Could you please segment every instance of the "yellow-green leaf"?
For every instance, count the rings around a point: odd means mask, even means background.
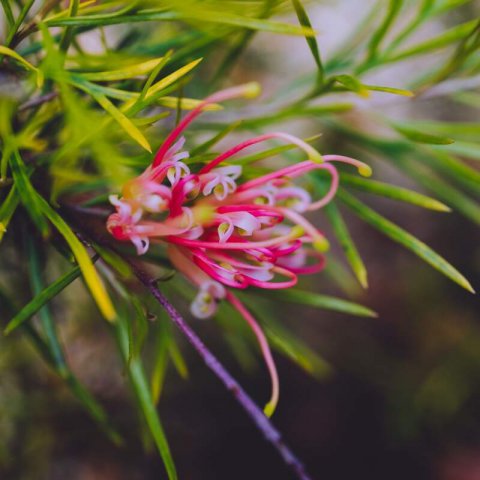
[[[163,57],[128,66],[118,69],[109,71],[97,72],[91,72],[83,73],[82,77],[87,80],[94,81],[111,81],[122,80],[144,75],[149,73],[162,61]]]
[[[37,87],[40,88],[43,86],[44,80],[43,72],[37,68],[13,50],[5,46],[0,45],[0,55],[5,55],[10,57],[16,60],[21,64],[28,70],[33,71],[36,75],[36,79]]]
[[[98,274],[90,258],[86,249],[79,240],[69,226],[63,219],[48,203],[44,198],[37,194],[37,200],[44,214],[58,230],[70,247],[76,259],[84,277],[85,281],[103,316],[109,321],[114,321],[116,317],[116,312],[103,283]]]
[[[97,102],[114,118],[130,137],[151,154],[152,150],[148,141],[141,132],[125,114],[123,113],[105,96],[95,92],[90,92]]]
[[[169,86],[181,78],[189,72],[199,64],[203,60],[200,58],[195,60],[180,68],[174,72],[158,81],[147,90],[145,97],[147,99],[153,95]]]
[[[470,292],[474,293],[474,289],[466,278],[453,266],[423,242],[373,210],[348,193],[340,189],[338,195],[343,202],[363,220],[396,242],[406,247],[443,274]]]

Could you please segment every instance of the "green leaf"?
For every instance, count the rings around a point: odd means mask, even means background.
[[[205,142],[199,145],[191,150],[191,157],[207,152],[211,148],[217,143],[238,127],[240,126],[242,121],[238,120],[233,122],[229,124],[222,130],[211,138]]]
[[[70,389],[72,393],[93,419],[113,442],[118,445],[122,444],[123,440],[116,430],[110,423],[107,414],[103,408],[83,385],[79,381],[72,372],[66,360],[65,355],[58,336],[56,326],[50,310],[46,304],[39,310],[40,316],[40,323],[46,342],[46,346],[49,350],[49,355],[47,361],[51,360],[52,366],[58,375],[63,379]],[[31,238],[27,238],[27,246],[30,275],[33,293],[37,299],[45,290],[41,273],[41,269],[36,246]],[[75,278],[81,274],[77,267],[77,274]]]
[[[352,76],[344,74],[336,75],[333,79],[342,84],[346,89],[356,93],[363,97],[369,97],[369,92],[367,88],[356,78]]]
[[[436,36],[406,49],[396,54],[388,56],[385,60],[389,62],[396,62],[414,56],[431,52],[443,48],[463,39],[464,37],[468,36],[477,25],[478,20],[474,19],[451,28]]]
[[[260,297],[254,299],[249,295],[238,292],[238,295],[248,308],[254,313],[256,318],[260,321],[265,330],[266,335],[269,341],[275,349],[293,361],[311,375],[318,379],[323,379],[331,374],[331,368],[330,364],[313,350],[292,332],[285,328],[271,313],[271,301]]]
[[[160,327],[158,330],[157,339],[155,346],[155,357],[153,363],[153,369],[150,382],[151,388],[151,393],[154,404],[157,406],[162,392],[169,361],[168,350],[168,346],[171,340],[170,333],[168,330],[167,322],[161,322]]]
[[[381,182],[368,179],[368,180],[357,176],[346,174],[341,174],[341,184],[350,186],[359,190],[408,203],[428,209],[443,212],[448,212],[452,210],[446,205],[437,200],[417,192],[401,187]]]
[[[334,203],[331,203],[325,206],[325,212],[332,226],[334,232],[355,275],[363,288],[368,288],[368,282],[367,269],[353,240],[340,212]]]
[[[444,150],[448,150],[450,146],[440,148],[430,147],[424,156],[422,155],[422,161],[429,164],[434,169],[440,171],[450,178],[463,185],[476,194],[480,194],[480,171],[471,167]]]
[[[412,161],[407,157],[397,159],[397,164],[402,168],[410,175],[415,177],[416,181],[432,192],[475,223],[480,224],[480,204],[472,200],[461,191],[453,187],[438,177],[435,173]]]
[[[24,322],[30,318],[36,313],[53,298],[80,276],[81,272],[80,267],[76,267],[60,277],[54,282],[40,292],[12,318],[5,328],[4,333],[8,334],[10,333]]]
[[[476,143],[468,142],[459,142],[457,141],[453,144],[445,147],[445,151],[464,157],[474,160],[480,160],[480,144]]]
[[[115,81],[128,79],[148,74],[158,66],[163,61],[163,57],[127,66],[119,69],[100,72],[90,72],[82,73],[81,76],[85,79],[91,81]]]
[[[27,69],[35,73],[36,77],[36,83],[38,88],[41,88],[43,86],[44,80],[43,72],[34,66],[26,60],[13,50],[5,46],[0,45],[0,55],[5,55],[10,57],[14,59]]]
[[[74,18],[48,19],[44,22],[50,27],[57,26],[87,26],[89,27],[152,21],[191,20],[199,20],[208,23],[219,24],[289,35],[308,36],[314,36],[315,32],[310,28],[270,20],[251,18],[223,11],[210,11],[203,9],[199,12],[192,8],[187,11],[158,11],[140,12],[133,15],[116,16],[106,15],[92,15],[78,16]]]
[[[338,195],[343,202],[362,219],[375,228],[396,242],[406,247],[447,277],[467,290],[474,293],[472,286],[462,274],[449,263],[424,243],[392,222],[383,217],[348,193],[340,189]]]
[[[15,21],[14,25],[10,28],[6,39],[5,40],[5,44],[8,48],[12,42],[19,29],[28,13],[34,4],[35,0],[26,0],[21,9]]]
[[[49,231],[47,222],[38,201],[38,195],[34,189],[30,181],[27,169],[17,149],[15,148],[10,158],[10,164],[17,191],[18,191],[21,200],[27,212],[44,237],[47,237]]]
[[[14,184],[0,208],[0,242],[2,241],[3,237],[7,231],[8,226],[13,215],[20,202],[20,198],[17,190]]]
[[[448,145],[456,142],[450,138],[433,135],[419,131],[409,128],[403,126],[398,124],[392,124],[393,128],[398,132],[408,139],[417,143],[421,143],[439,145]]]
[[[163,90],[183,77],[197,66],[203,59],[199,58],[178,69],[172,73],[155,83],[150,87],[148,89],[145,94],[145,100],[152,96]]]
[[[374,311],[362,305],[332,296],[318,294],[313,292],[301,290],[296,288],[291,288],[280,291],[262,292],[255,291],[254,294],[276,301],[301,304],[317,308],[329,310],[356,316],[373,318],[378,316]]]
[[[410,97],[415,96],[413,92],[409,90],[390,87],[363,84],[363,85],[367,90],[376,91],[397,95]]]
[[[69,48],[74,37],[74,31],[71,26],[67,26],[63,32],[59,44],[59,50],[66,54]],[[80,0],[70,0],[68,10],[68,14],[67,12],[68,17],[72,18],[76,16],[78,12],[80,4]],[[62,67],[65,59],[65,54],[62,60]]]
[[[15,22],[10,3],[10,0],[1,0],[3,11],[4,9],[5,16],[7,20],[9,28],[11,28],[14,26]]]
[[[142,412],[165,466],[169,480],[177,480],[177,475],[174,463],[167,440],[154,403],[146,377],[141,357],[137,356],[133,358],[128,363],[129,353],[128,326],[128,319],[121,315],[116,323],[116,329],[119,343],[126,365],[133,388]]]
[[[389,3],[387,13],[383,21],[377,30],[373,34],[368,45],[368,55],[369,59],[375,58],[380,44],[394,22],[395,19],[401,9],[403,4],[403,0],[390,0]]]
[[[115,310],[106,290],[85,248],[68,225],[58,213],[41,196],[37,194],[43,212],[64,238],[72,251],[77,261],[83,275],[86,283],[103,316],[109,321],[114,321],[116,314]]]
[[[321,85],[323,83],[324,71],[317,42],[315,36],[306,35],[305,38],[309,47],[315,62],[317,66],[319,76],[318,81]],[[309,18],[307,13],[300,0],[292,0],[293,5],[300,23],[304,27],[309,30],[312,30],[312,26]]]
[[[149,142],[141,132],[127,116],[123,113],[105,96],[92,91],[93,92],[89,92],[102,107],[112,116],[130,137],[138,143],[142,147],[150,153],[152,152]]]

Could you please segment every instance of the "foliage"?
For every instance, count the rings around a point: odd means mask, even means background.
[[[367,268],[349,226],[351,216],[344,217],[346,210],[415,254],[465,289],[474,291],[466,278],[438,253],[407,231],[357,198],[358,191],[438,212],[457,211],[473,223],[480,223],[479,122],[461,122],[393,119],[376,102],[391,98],[418,103],[445,96],[451,102],[469,106],[478,115],[480,94],[475,91],[480,69],[480,21],[470,15],[475,3],[467,0],[380,1],[332,55],[325,56],[309,16],[310,3],[296,0],[202,1],[107,0],[100,2],[71,0],[66,10],[59,1],[46,0],[42,2],[2,0],[6,34],[0,50],[1,76],[7,80],[0,88],[0,248],[1,316],[8,342],[17,332],[29,338],[93,418],[115,443],[122,440],[101,406],[70,371],[56,327],[58,314],[48,304],[67,303],[59,294],[81,276],[102,316],[112,323],[107,327],[115,336],[143,416],[171,479],[176,478],[175,468],[156,407],[166,370],[171,363],[185,377],[188,371],[170,328],[145,321],[148,302],[144,292],[130,288],[133,273],[123,257],[135,254],[131,249],[112,250],[91,233],[91,227],[77,219],[80,212],[105,212],[108,193],[118,191],[123,183],[144,170],[169,128],[214,88],[227,82],[227,77],[257,33],[304,37],[312,56],[312,72],[284,86],[284,92],[269,92],[266,99],[249,101],[261,113],[227,116],[220,105],[210,105],[211,114],[190,134],[191,164],[205,163],[228,134],[262,131],[292,119],[309,119],[313,128],[326,134],[305,139],[323,152],[328,144],[337,145],[336,153],[349,154],[380,167],[386,162],[420,186],[424,193],[380,180],[355,177],[346,168],[341,170],[341,193],[323,212],[341,249],[334,266],[346,261],[362,288],[368,287]],[[266,300],[289,303],[369,317],[376,313],[356,303],[316,292],[314,281],[305,283],[278,296],[256,292],[243,298],[258,313],[275,348],[315,376],[322,377],[329,368],[322,358],[268,314]],[[279,146],[272,143],[269,148],[240,158],[246,178],[299,159],[294,145]],[[144,260],[156,268],[167,292],[180,302],[192,300],[192,292],[175,273],[160,248],[147,253]],[[417,69],[418,75],[399,78],[398,86],[370,85],[370,78],[383,69],[425,62],[429,67]],[[218,324],[230,331],[241,364],[251,335],[236,320],[225,328],[228,309],[220,309]],[[449,24],[443,31],[425,40],[414,40],[424,27],[439,21]],[[311,173],[308,187],[320,194],[325,191],[327,176]],[[15,281],[31,283],[31,298],[18,298]],[[55,264],[58,275],[46,282],[42,267]],[[97,39],[96,53],[90,53],[84,45],[87,36]],[[142,365],[151,350],[156,350],[153,365]],[[278,16],[289,12],[291,21],[278,21]],[[459,22],[449,25],[454,12]],[[276,157],[275,162],[256,163]],[[40,323],[30,320],[38,313]]]

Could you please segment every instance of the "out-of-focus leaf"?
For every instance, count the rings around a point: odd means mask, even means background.
[[[422,155],[422,161],[429,164],[433,168],[440,171],[449,177],[477,194],[480,194],[480,171],[471,167],[452,155],[447,151],[451,146],[446,146],[444,147],[430,147],[425,156]]]
[[[271,314],[271,303],[259,297],[254,299],[249,295],[241,293],[239,296],[249,309],[255,313],[255,317],[260,321],[270,342],[275,349],[292,360],[307,372],[316,378],[321,379],[328,377],[331,373],[331,367],[327,361],[321,357],[292,332],[287,329],[278,322]]]
[[[277,292],[273,290],[266,292],[254,292],[266,298],[277,301],[306,305],[317,308],[329,310],[352,315],[364,317],[377,317],[376,312],[362,305],[335,297],[316,293],[295,288],[291,288]]]
[[[362,191],[401,201],[432,210],[444,212],[452,211],[447,205],[446,205],[437,200],[417,192],[401,187],[381,182],[368,179],[368,180],[357,176],[346,174],[341,174],[341,184],[351,186]]]
[[[352,110],[355,106],[351,103],[344,102],[340,103],[332,103],[302,107],[297,107],[287,108],[274,114],[242,120],[242,129],[253,128],[257,128],[281,122],[290,118],[317,117],[325,116],[337,113],[343,113]]]
[[[4,11],[8,24],[9,28],[12,28],[15,22],[10,3],[10,0],[1,0],[2,7]]]
[[[107,264],[111,266],[123,279],[127,280],[131,278],[132,276],[131,268],[127,262],[119,255],[111,250],[100,246],[95,244],[95,250]]]
[[[0,207],[0,243],[6,232],[12,216],[18,206],[20,202],[20,197],[14,184],[11,189],[6,198],[3,202]]]
[[[119,69],[100,72],[90,72],[82,73],[81,76],[85,79],[91,81],[115,81],[128,79],[148,74],[149,73],[162,62],[163,58],[159,58],[132,65],[127,66]]]
[[[191,157],[201,154],[206,152],[217,143],[234,130],[241,124],[241,120],[232,122],[228,125],[222,130],[217,134],[207,141],[199,145],[191,150]]]
[[[42,210],[45,215],[57,229],[64,238],[71,249],[76,259],[84,277],[85,281],[103,316],[109,321],[114,321],[116,314],[115,310],[106,290],[85,248],[68,225],[63,219],[41,196],[37,194]]]
[[[66,360],[57,332],[56,326],[50,310],[46,304],[39,310],[40,318],[40,323],[46,342],[46,346],[49,350],[54,369],[69,387],[72,393],[93,419],[114,443],[118,445],[122,444],[123,440],[117,431],[111,424],[104,409],[84,386],[79,381],[72,372]],[[33,293],[36,299],[45,292],[37,250],[32,239],[27,239],[27,246],[30,275]],[[80,271],[78,267],[72,270],[76,273],[76,277],[80,276]]]
[[[118,123],[131,138],[135,140],[138,144],[146,150],[151,153],[152,150],[148,141],[142,133],[125,114],[120,111],[108,98],[95,92],[90,92],[95,99]]]
[[[150,97],[163,90],[184,76],[197,66],[203,59],[199,58],[178,69],[174,72],[163,78],[148,88],[145,95],[145,99],[148,99]]]
[[[341,75],[337,75],[333,78],[338,82],[341,83],[346,89],[356,93],[363,97],[369,97],[369,89],[365,86],[356,78],[350,75],[342,74]]]
[[[32,220],[45,238],[47,236],[49,231],[47,223],[38,200],[38,195],[30,182],[26,167],[17,149],[13,149],[13,152],[10,158],[10,164],[17,191],[19,194],[20,198]]]
[[[157,340],[155,344],[155,355],[153,363],[153,369],[150,382],[152,398],[155,405],[157,405],[159,401],[162,392],[169,359],[168,352],[168,345],[171,339],[169,334],[164,327],[166,322],[162,322],[157,334]]]
[[[101,25],[127,24],[137,22],[159,21],[182,20],[197,20],[209,23],[220,24],[276,33],[288,35],[309,36],[314,36],[315,32],[310,28],[286,23],[263,19],[251,18],[238,15],[224,11],[220,12],[216,11],[209,12],[205,9],[198,13],[194,9],[187,11],[151,11],[143,13],[139,12],[134,15],[117,16],[105,15],[94,15],[78,16],[74,18],[48,19],[44,22],[50,27],[57,26],[87,26],[91,27]]]
[[[245,165],[249,164],[287,152],[298,148],[297,145],[292,144],[288,144],[272,148],[253,154],[242,157],[235,160],[235,163]],[[307,143],[311,143],[319,138],[320,138],[321,134],[306,138],[302,140]]]
[[[394,129],[405,137],[412,141],[419,143],[431,144],[438,145],[448,145],[456,142],[450,138],[433,135],[420,131],[416,130],[397,124],[392,124]]]
[[[478,20],[474,19],[451,28],[437,36],[408,48],[396,54],[388,56],[386,60],[389,62],[394,62],[418,55],[428,53],[443,48],[460,40],[469,35],[474,28],[476,28]]]
[[[403,0],[390,0],[388,5],[388,9],[385,17],[383,21],[380,25],[378,29],[372,35],[368,45],[368,57],[371,59],[375,57],[381,42],[387,33],[394,22],[395,18],[399,13],[403,5]]]
[[[76,267],[63,275],[39,293],[13,317],[7,325],[4,331],[5,335],[10,333],[24,322],[30,318],[36,313],[53,298],[80,276],[81,272],[80,267]]]
[[[42,87],[44,80],[43,72],[34,66],[13,50],[5,46],[0,45],[0,55],[5,55],[10,57],[14,59],[27,69],[35,73],[36,77],[36,83],[38,88]]]
[[[410,175],[415,176],[416,181],[432,192],[475,223],[480,224],[480,204],[471,199],[461,191],[450,185],[437,176],[435,173],[412,161],[408,158],[397,159],[397,164],[402,168]]]
[[[367,90],[388,93],[396,95],[411,97],[415,95],[413,92],[409,90],[396,88],[392,87],[383,86],[371,85],[363,84],[363,85]]]
[[[459,142],[457,141],[453,144],[445,147],[445,151],[468,158],[474,160],[480,160],[480,144],[468,142]]]
[[[124,318],[127,312],[123,312],[116,323],[118,339],[135,393],[140,407],[153,438],[166,468],[169,480],[174,480],[178,479],[175,466],[166,437],[155,406],[144,370],[143,363],[140,356],[133,357],[128,363],[129,353],[128,324],[128,318]]]
[[[358,250],[353,240],[340,212],[334,203],[330,203],[325,207],[325,211],[329,219],[335,234],[354,273],[360,284],[363,288],[368,288],[368,281],[367,270]]]
[[[470,283],[460,272],[423,242],[385,218],[343,190],[340,190],[338,195],[343,202],[362,219],[387,236],[406,247],[443,274],[470,292],[475,293]]]
[[[317,66],[319,76],[318,81],[321,84],[323,81],[324,71],[317,42],[315,36],[311,35],[306,35],[305,38]],[[300,23],[300,24],[308,29],[308,31],[312,30],[312,26],[310,20],[306,11],[301,1],[299,0],[292,0],[293,5]]]
[[[480,136],[480,122],[456,122],[424,120],[422,121],[408,121],[408,127],[412,129],[443,137],[454,136],[457,143],[462,140],[468,142],[474,142],[478,140]],[[480,144],[476,148],[480,150]]]

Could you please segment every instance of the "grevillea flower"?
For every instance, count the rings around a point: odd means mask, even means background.
[[[319,272],[325,264],[323,254],[329,246],[325,236],[305,218],[304,213],[322,208],[335,196],[340,177],[333,163],[340,162],[352,165],[367,177],[371,172],[367,165],[355,159],[338,155],[321,155],[313,147],[296,137],[282,132],[268,133],[245,141],[224,152],[193,173],[184,162],[189,153],[182,151],[185,140],[181,135],[185,128],[210,104],[233,98],[254,96],[259,88],[256,84],[247,84],[213,94],[191,111],[166,138],[155,156],[151,165],[139,176],[129,181],[123,188],[121,198],[113,194],[109,199],[117,211],[108,217],[107,228],[116,239],[133,243],[139,256],[147,252],[152,241],[166,244],[170,262],[199,290],[191,306],[191,313],[198,318],[208,318],[214,314],[220,301],[226,300],[242,315],[256,335],[272,379],[272,396],[264,411],[270,416],[277,404],[279,389],[277,372],[265,335],[253,317],[234,294],[233,290],[253,287],[268,289],[292,288],[297,282],[298,275]],[[295,145],[306,153],[307,160],[242,182],[242,166],[232,163],[232,157],[249,147],[273,139],[279,139]],[[325,170],[331,177],[330,189],[322,198],[314,200],[306,190],[293,183],[295,179],[315,170]]]

